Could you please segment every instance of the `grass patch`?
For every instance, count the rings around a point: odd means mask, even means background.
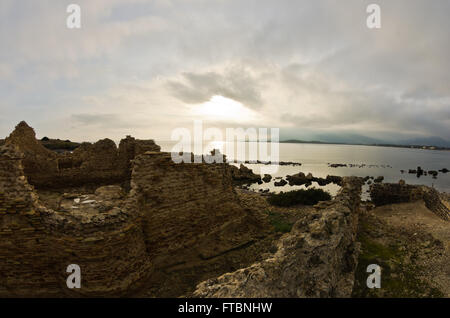
[[[277,206],[283,207],[287,207],[296,205],[300,204],[307,205],[314,205],[321,201],[326,201],[331,199],[331,195],[327,192],[321,189],[312,188],[305,190],[303,189],[286,192],[281,192],[278,194],[271,194],[267,199],[270,204]]]
[[[358,235],[358,240],[361,244],[362,250],[358,260],[358,265],[355,274],[355,284],[351,297],[364,298],[392,297],[399,298],[403,298],[410,297],[414,298],[423,297],[443,297],[442,292],[428,284],[419,277],[423,269],[411,262],[405,262],[408,258],[407,254],[396,245],[387,245],[381,244],[369,235],[367,231],[372,227],[368,224],[362,224],[362,230]],[[366,284],[367,277],[370,273],[365,272],[369,264],[377,264],[382,268],[381,277],[381,289],[369,289]]]
[[[271,224],[276,232],[285,233],[290,232],[292,228],[293,224],[285,219],[281,214],[276,212],[270,211],[266,211],[265,213],[269,216],[269,220]]]

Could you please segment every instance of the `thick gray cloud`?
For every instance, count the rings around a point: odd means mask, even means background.
[[[446,0],[347,1],[247,0],[78,0],[82,10],[82,30],[69,30],[65,28],[66,3],[47,0],[3,0],[0,5],[0,44],[4,49],[0,50],[0,136],[4,136],[21,120],[26,120],[42,134],[73,139],[110,137],[119,138],[126,134],[169,139],[172,129],[187,125],[194,119],[200,119],[197,107],[217,94],[236,101],[257,115],[240,119],[247,125],[270,127],[307,132],[311,135],[354,134],[395,140],[400,138],[434,136],[450,139],[450,21],[450,2]],[[374,2],[381,6],[382,29],[372,31],[366,27],[366,6]],[[220,127],[236,125],[227,119],[213,118],[210,122]]]
[[[172,80],[168,82],[168,86],[173,95],[186,103],[193,104],[206,102],[210,100],[213,95],[218,95],[235,100],[244,104],[251,108],[258,109],[263,105],[260,92],[261,88],[257,80],[250,75],[244,68],[234,68],[227,71],[223,74],[210,71],[205,73],[182,73],[183,79],[179,81]]]

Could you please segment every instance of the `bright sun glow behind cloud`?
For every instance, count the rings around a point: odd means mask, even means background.
[[[240,122],[244,122],[254,120],[258,117],[256,113],[246,107],[241,103],[234,100],[219,95],[215,95],[207,102],[194,106],[194,115],[199,116],[203,119],[208,120],[230,121]]]

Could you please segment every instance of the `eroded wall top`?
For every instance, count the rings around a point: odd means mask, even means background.
[[[24,155],[23,163],[25,175],[28,179],[29,183],[39,188],[58,188],[93,184],[97,185],[129,182],[131,175],[131,160],[145,151],[160,151],[160,147],[152,140],[137,140],[129,135],[121,141],[119,147],[110,139],[103,139],[93,144],[85,142],[72,152],[68,152],[61,154],[46,149],[36,138],[35,131],[24,122],[20,122],[4,143],[15,144]]]

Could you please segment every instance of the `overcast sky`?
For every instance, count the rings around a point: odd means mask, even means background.
[[[169,140],[173,129],[179,127],[191,128],[194,119],[203,119],[205,126],[222,127],[280,127],[283,136],[307,139],[329,134],[355,134],[388,140],[395,140],[423,136],[437,136],[450,140],[450,0],[335,1],[265,0],[53,0],[1,0],[0,8],[0,138],[7,136],[19,121],[25,120],[36,129],[38,137],[47,136],[75,140],[95,140],[106,137],[118,139],[128,134],[141,138]],[[71,2],[81,5],[81,29],[67,29],[66,24],[66,8]],[[368,29],[366,25],[366,6],[374,2],[381,6],[381,29]]]

